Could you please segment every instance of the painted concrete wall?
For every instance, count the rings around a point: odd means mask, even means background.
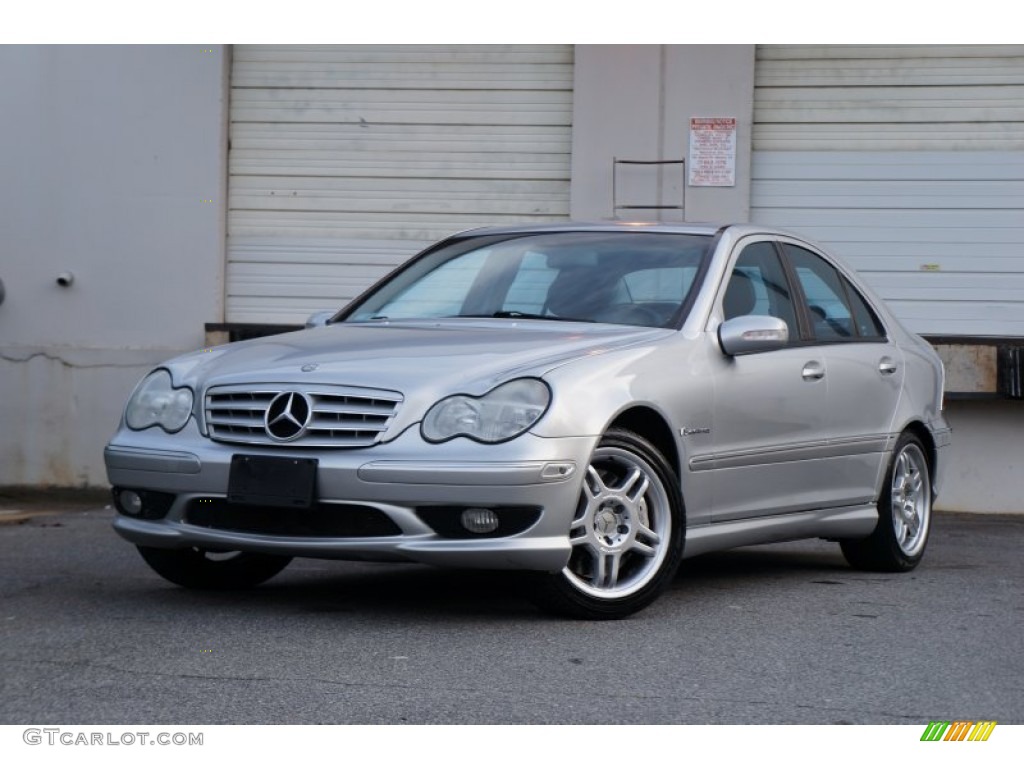
[[[736,117],[737,125],[736,185],[732,187],[684,187],[679,166],[664,166],[659,177],[657,169],[619,166],[616,182],[618,203],[679,205],[685,192],[685,221],[727,220],[744,222],[749,218],[751,133],[754,84],[754,45],[581,45],[576,47],[574,82],[574,114],[571,195],[571,216],[576,219],[590,220],[614,218],[612,187],[613,158],[632,160],[686,159],[689,149],[689,122],[691,117]],[[677,210],[618,211],[618,218],[675,221],[682,220]]]
[[[576,46],[571,204],[571,217],[578,219],[612,219],[612,159],[675,159],[688,157],[688,123],[691,117],[737,117],[737,182],[734,188],[685,188],[686,221],[747,221],[750,216],[750,181],[755,47],[746,45],[705,46],[607,45]],[[951,511],[1024,512],[1024,486],[1014,465],[1021,453],[1024,404],[1007,401],[955,401],[947,404],[947,415],[955,430],[945,486],[938,507]],[[666,168],[662,180],[639,174],[623,183],[620,169],[619,197],[631,202],[642,197],[670,205],[678,200],[680,184]],[[674,211],[619,212],[619,218],[680,220]]]
[[[223,320],[228,50],[222,47],[88,47],[0,46],[0,168],[0,276],[7,294],[0,308],[0,486],[34,484],[68,486],[105,484],[101,448],[114,429],[129,390],[154,365],[168,356],[203,345],[203,323]],[[750,129],[753,85],[753,46],[577,46],[573,144],[572,217],[595,220],[611,216],[611,158],[685,157],[690,116],[736,116],[739,124],[736,188],[686,188],[688,220],[747,219],[749,210]],[[947,415],[955,430],[946,485],[938,506],[952,510],[1024,512],[1024,489],[1017,466],[1024,409],[1020,402],[958,402],[947,404]],[[668,203],[680,187],[668,174],[654,190]],[[623,193],[642,194],[651,190],[650,178],[633,178]],[[73,285],[63,289],[55,280],[65,270],[75,274]]]
[[[959,400],[946,403],[945,414],[953,430],[953,440],[942,493],[936,503],[937,508],[950,511],[977,512],[1024,513],[1024,480],[1020,474],[1024,454],[1024,402],[1000,400]]]
[[[225,227],[227,78],[226,48],[193,46],[0,46],[0,165],[4,170],[0,193],[0,275],[7,292],[0,309],[0,484],[103,485],[102,449],[134,384],[156,361],[203,344],[203,323],[222,319]],[[75,277],[66,288],[56,278],[67,271]]]

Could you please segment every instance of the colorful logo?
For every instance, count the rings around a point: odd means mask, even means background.
[[[987,741],[998,723],[994,721],[931,721],[926,728],[920,740],[925,741]]]

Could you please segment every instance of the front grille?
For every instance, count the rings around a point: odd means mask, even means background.
[[[211,438],[222,442],[267,445],[293,444],[297,447],[352,448],[369,446],[377,442],[390,424],[402,399],[401,395],[395,392],[346,387],[273,385],[264,387],[230,386],[213,387],[206,392],[204,413],[206,427]],[[266,432],[267,410],[274,399],[283,393],[297,392],[309,398],[312,413],[307,426],[300,436],[287,440],[274,439]]]
[[[395,536],[401,534],[401,529],[386,514],[375,508],[361,505],[318,503],[306,510],[287,507],[270,507],[228,503],[224,498],[197,498],[189,502],[184,519],[187,524],[218,530],[277,536],[315,538],[359,538]]]

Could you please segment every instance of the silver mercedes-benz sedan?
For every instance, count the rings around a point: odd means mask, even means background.
[[[240,588],[269,580],[294,557],[372,560],[523,571],[538,604],[559,613],[590,618],[624,617],[648,605],[669,584],[682,558],[724,548],[813,537],[837,541],[852,567],[905,572],[921,561],[951,432],[942,415],[943,369],[930,345],[904,328],[856,274],[820,247],[789,233],[754,226],[566,225],[475,230],[448,238],[413,258],[330,319],[306,330],[197,351],[169,361],[142,379],[104,456],[118,513],[113,526],[161,577],[190,588]]]

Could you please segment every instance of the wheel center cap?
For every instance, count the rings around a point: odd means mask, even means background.
[[[614,498],[604,500],[594,515],[593,522],[594,535],[600,539],[603,546],[617,546],[627,539],[630,532],[630,515],[627,507],[621,499]]]
[[[618,533],[619,521],[618,517],[615,513],[608,509],[603,509],[595,516],[594,525],[595,530],[599,535],[606,536],[612,536]]]

